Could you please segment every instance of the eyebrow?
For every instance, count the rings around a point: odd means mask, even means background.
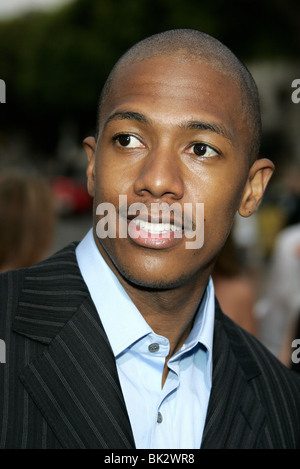
[[[179,124],[180,129],[208,131],[215,133],[227,139],[232,145],[234,140],[232,133],[222,124],[202,121],[186,121]],[[110,115],[104,124],[104,129],[110,121],[117,120],[134,120],[141,123],[145,124],[149,124],[150,120],[146,118],[146,116],[142,114],[137,112],[124,110],[124,111],[120,110]]]
[[[232,145],[234,140],[232,134],[225,126],[221,124],[201,121],[188,121],[181,124],[180,123],[180,127],[185,128],[189,130],[200,130],[213,132],[227,139]]]
[[[148,124],[149,120],[142,114],[137,112],[131,111],[116,111],[116,112],[109,116],[107,120],[106,120],[104,124],[104,128],[107,126],[110,121],[117,120],[133,120],[137,121],[141,123]]]

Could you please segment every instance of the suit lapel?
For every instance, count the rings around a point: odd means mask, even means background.
[[[134,448],[134,442],[126,408],[120,386],[113,354],[96,310],[80,274],[74,255],[74,247],[68,252],[56,257],[56,268],[52,257],[52,269],[51,274],[55,281],[50,282],[52,288],[40,287],[44,282],[40,279],[49,271],[44,264],[38,268],[32,269],[27,277],[20,302],[20,312],[14,323],[14,330],[21,334],[44,343],[48,344],[43,354],[29,363],[20,376],[22,383],[61,443],[66,448]],[[66,257],[63,270],[64,282],[58,280],[62,257],[67,256],[70,263],[66,273]]]
[[[246,354],[243,344],[232,327],[230,320],[222,314],[217,304],[214,336],[213,367],[212,389],[207,414],[202,443],[202,449],[211,448],[217,449],[226,448],[254,448],[261,437],[265,424],[265,416],[264,411],[248,382],[259,375],[260,371],[253,360],[243,362],[243,358],[249,357],[249,350]]]

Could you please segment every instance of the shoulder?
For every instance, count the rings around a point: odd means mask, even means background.
[[[283,364],[255,337],[240,327],[223,313],[221,319],[235,356],[240,365],[247,380],[254,393],[261,403],[266,413],[270,434],[274,439],[285,438],[300,444],[300,374],[289,369]],[[285,435],[280,435],[281,431]]]
[[[63,268],[63,266],[69,264],[73,264],[74,267],[78,266],[77,264],[75,250],[78,244],[77,242],[73,242],[68,245],[45,259],[39,262],[28,267],[12,270],[0,274],[0,288],[9,283],[9,285],[12,281],[15,286],[23,279],[28,275],[35,274],[39,272],[46,271],[50,272],[53,268],[57,268],[60,264]]]
[[[29,267],[20,269],[13,270],[0,274],[0,322],[2,326],[2,320],[13,317],[14,312],[17,308],[22,293],[28,286],[36,288],[40,288],[42,284],[47,287],[53,283],[62,283],[65,279],[73,277],[79,279],[81,277],[75,254],[77,243],[72,243],[61,250],[55,253],[46,259]]]
[[[276,379],[276,376],[282,376],[286,379],[289,380],[299,387],[300,385],[300,375],[294,373],[278,360],[278,358],[263,345],[260,340],[234,322],[229,317],[222,313],[221,319],[230,341],[236,357],[241,364],[241,365],[247,375],[247,368],[250,363],[255,364],[257,368],[262,374],[270,379]]]

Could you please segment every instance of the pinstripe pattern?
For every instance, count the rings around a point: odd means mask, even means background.
[[[0,448],[134,448],[132,432],[118,378],[113,354],[89,293],[79,271],[74,251],[76,244],[72,244],[49,259],[28,269],[10,272],[0,277],[0,339],[6,340],[7,364],[0,364]],[[207,415],[202,444],[203,448],[291,448],[299,445],[300,399],[299,377],[286,370],[261,344],[223,315],[217,304],[214,339],[213,364],[213,385]]]
[[[229,342],[223,329],[218,321],[216,320],[214,340],[213,385],[203,439],[202,447],[207,448],[236,448],[238,440],[241,447],[253,447],[264,423],[264,412],[246,383],[246,379],[240,371],[240,366],[234,355]]]
[[[217,304],[214,341],[214,360],[213,385],[202,444],[202,448],[298,448],[300,444],[300,381],[298,376],[288,370],[267,350],[252,336],[235,325],[230,319],[223,315]]]

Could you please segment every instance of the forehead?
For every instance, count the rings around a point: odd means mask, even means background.
[[[109,92],[101,107],[100,127],[109,116],[120,109],[124,109],[136,111],[150,112],[154,120],[165,122],[180,121],[196,117],[208,117],[226,125],[230,127],[232,132],[237,134],[242,131],[242,121],[241,92],[238,85],[234,79],[218,70],[211,64],[204,61],[178,56],[163,56],[161,57],[153,57],[143,61],[123,65],[115,72]]]

